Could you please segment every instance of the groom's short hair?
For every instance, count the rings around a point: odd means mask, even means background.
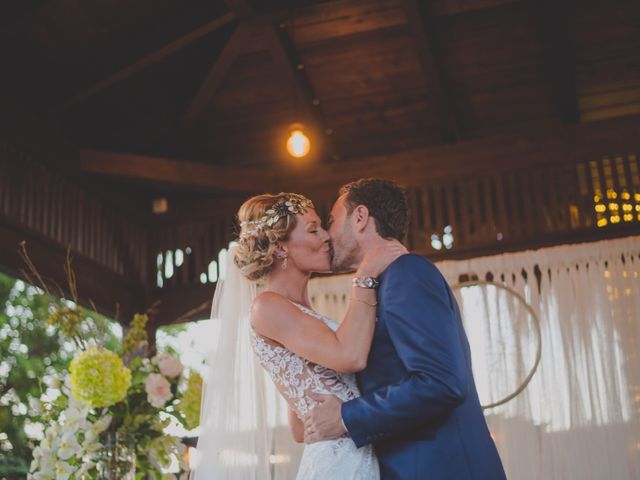
[[[377,233],[383,238],[403,241],[407,231],[408,221],[408,204],[405,190],[397,184],[389,180],[373,178],[364,178],[344,185],[340,190],[340,195],[346,195],[345,205],[349,216],[357,206],[362,205],[366,206],[370,216],[374,217]]]

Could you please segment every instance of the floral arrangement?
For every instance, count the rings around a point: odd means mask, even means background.
[[[173,418],[190,430],[198,426],[202,380],[197,372],[187,373],[177,356],[165,353],[157,354],[149,359],[146,327],[154,307],[143,314],[135,314],[119,349],[107,349],[103,341],[104,326],[86,315],[78,305],[75,280],[68,252],[66,271],[73,302],[60,301],[53,296],[31,262],[23,245],[22,254],[38,284],[51,299],[50,316],[46,321],[72,340],[79,350],[69,365],[69,372],[61,372],[54,385],[60,393],[53,399],[44,397],[30,405],[46,426],[43,438],[34,450],[29,480],[55,480],[109,478],[126,478],[163,480],[176,477],[165,472],[170,465],[178,464],[182,472],[189,470],[184,459],[185,447],[177,437],[163,433]],[[109,448],[117,443],[117,448],[129,450],[130,465],[110,476],[104,466],[120,454]],[[181,480],[189,475],[184,473]]]

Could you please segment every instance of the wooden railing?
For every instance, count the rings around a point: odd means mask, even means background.
[[[412,251],[437,259],[467,257],[488,253],[576,241],[585,239],[629,234],[640,231],[640,183],[638,159],[635,153],[577,164],[524,170],[408,189],[411,218],[407,244]],[[219,264],[209,276],[209,267],[234,238],[234,211],[218,211],[215,219],[208,223],[167,226],[153,234],[154,248],[161,260],[156,266],[159,287],[170,288],[216,281]],[[331,206],[331,201],[316,203],[320,215],[325,218]],[[169,267],[170,277],[166,277],[167,262],[172,262]]]
[[[138,282],[146,283],[148,274],[148,240],[146,228],[129,221],[106,207],[87,191],[52,169],[37,161],[26,152],[0,140],[0,215],[8,222],[35,233],[63,247],[70,245],[74,252],[117,274],[125,275]]]
[[[522,247],[531,248],[547,243],[558,243],[596,236],[606,236],[617,232],[640,231],[640,184],[638,160],[635,154],[606,158],[578,164],[532,169],[410,189],[411,222],[408,243],[411,250],[430,256],[441,258],[447,256],[468,256],[491,250],[497,251]]]

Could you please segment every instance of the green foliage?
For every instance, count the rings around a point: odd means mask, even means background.
[[[134,317],[130,323],[130,329],[123,341],[122,351],[123,355],[133,354],[142,346],[140,345],[148,341],[146,327],[149,319],[147,314],[135,314]]]
[[[38,440],[26,432],[38,432],[40,419],[32,416],[33,410],[29,405],[30,400],[39,398],[59,372],[67,370],[71,359],[78,349],[73,342],[59,334],[57,325],[47,325],[46,321],[54,311],[51,307],[51,298],[40,294],[39,290],[0,272],[0,478],[25,478],[31,459],[31,452]],[[59,300],[60,304],[71,311],[76,309],[92,319],[94,325],[109,323],[105,318],[66,301]],[[104,342],[107,348],[120,345],[116,334],[108,327]]]

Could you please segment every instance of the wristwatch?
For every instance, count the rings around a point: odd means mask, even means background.
[[[352,279],[352,285],[362,288],[372,289],[377,288],[380,284],[379,279],[372,277],[356,277]]]

